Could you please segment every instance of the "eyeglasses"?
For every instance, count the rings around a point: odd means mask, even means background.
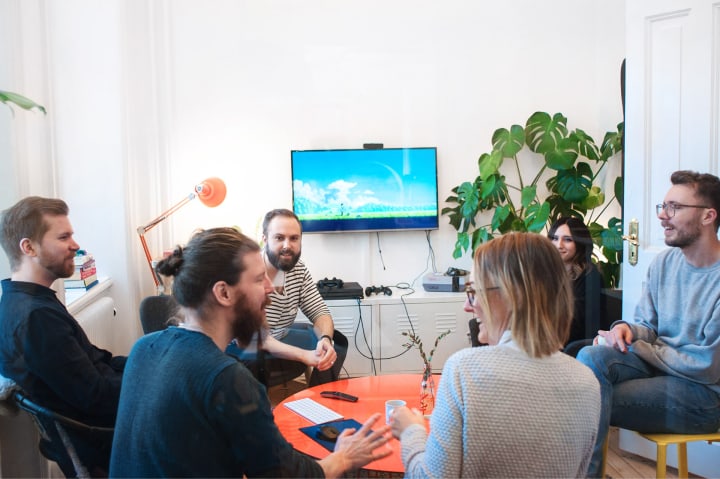
[[[470,305],[473,305],[475,301],[476,290],[469,284],[465,286],[465,291]],[[489,287],[484,289],[485,291],[496,290],[500,289],[499,287],[495,286],[493,287]]]
[[[681,210],[683,208],[711,208],[710,206],[700,205],[690,205],[675,203],[662,203],[656,205],[656,214],[659,216],[663,210],[669,218],[674,217],[677,210]]]

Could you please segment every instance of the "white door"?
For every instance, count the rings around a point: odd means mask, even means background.
[[[627,246],[622,270],[623,318],[632,317],[649,264],[658,252],[666,248],[661,227],[655,212],[655,204],[661,203],[670,185],[669,176],[674,170],[687,169],[718,174],[720,93],[720,1],[700,0],[627,0],[626,5],[626,120],[624,217],[626,229],[633,218],[639,221],[639,241],[638,262],[636,266],[629,265]],[[695,442],[688,447],[689,465],[691,472],[712,478],[720,469],[719,448]],[[621,431],[621,448],[653,458],[655,450],[632,434]],[[675,451],[668,451],[668,463],[676,465]]]
[[[661,203],[670,185],[669,176],[675,170],[688,169],[717,174],[718,170],[720,51],[720,2],[707,0],[631,0],[626,3],[626,91],[625,186],[624,217],[626,228],[632,218],[639,221],[639,261],[635,267],[624,261],[622,272],[623,302],[623,317],[631,317],[641,290],[647,267],[657,253],[666,248],[661,227],[655,212],[655,204]]]

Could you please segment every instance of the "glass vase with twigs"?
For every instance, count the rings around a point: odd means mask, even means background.
[[[420,353],[421,358],[423,362],[423,370],[421,383],[420,402],[420,409],[423,414],[427,416],[432,412],[435,402],[435,384],[432,372],[432,359],[435,352],[440,341],[452,331],[448,330],[439,335],[435,340],[433,348],[427,355],[423,347],[423,343],[419,336],[412,332],[402,332],[402,335],[407,336],[410,341],[402,345],[407,348],[416,348]]]

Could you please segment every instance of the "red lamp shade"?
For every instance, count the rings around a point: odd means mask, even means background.
[[[146,257],[147,263],[152,274],[156,287],[161,288],[161,282],[156,273],[152,265],[152,257],[145,238],[145,234],[180,208],[197,197],[205,206],[211,207],[215,207],[222,203],[226,196],[226,184],[219,178],[215,177],[211,177],[196,185],[193,192],[156,218],[145,225],[138,227],[137,231]]]
[[[200,201],[206,206],[211,207],[215,207],[222,203],[226,196],[226,186],[222,179],[216,177],[212,177],[207,179],[195,186],[195,191]]]

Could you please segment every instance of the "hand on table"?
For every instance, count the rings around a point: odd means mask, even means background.
[[[391,427],[392,433],[395,438],[399,439],[404,430],[409,426],[413,424],[425,425],[425,419],[422,413],[418,410],[414,408],[411,410],[405,406],[394,408],[391,417]]]

